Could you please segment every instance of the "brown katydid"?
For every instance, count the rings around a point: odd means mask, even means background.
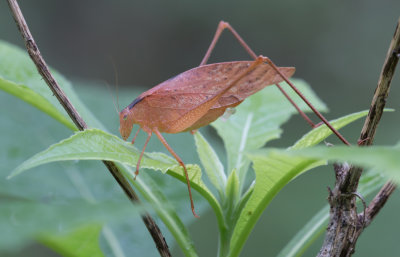
[[[195,212],[188,173],[186,167],[181,159],[168,144],[161,133],[177,133],[196,130],[214,121],[224,113],[226,109],[237,106],[249,96],[269,85],[275,84],[289,100],[304,118],[313,128],[317,126],[299,108],[278,83],[285,80],[322,120],[344,143],[349,144],[307,100],[287,78],[293,75],[295,68],[291,67],[277,67],[268,57],[258,56],[253,52],[239,35],[228,23],[221,21],[206,54],[198,67],[184,72],[154,87],[138,96],[134,101],[120,112],[120,134],[125,141],[131,133],[134,123],[140,126],[132,141],[133,144],[141,128],[148,135],[138,160],[135,175],[138,175],[141,160],[147,145],[153,133],[157,136],[162,143],[184,169],[193,215],[198,218]],[[235,37],[255,61],[236,61],[210,64],[206,64],[224,28],[230,30]]]

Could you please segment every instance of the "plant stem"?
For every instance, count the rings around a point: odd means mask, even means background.
[[[357,215],[357,210],[355,202],[355,195],[362,172],[362,168],[335,165],[336,180],[334,189],[330,190],[329,201],[331,206],[330,213],[330,220],[324,243],[317,257],[343,256],[351,256],[354,252],[357,240],[363,231],[370,223],[384,205],[396,187],[390,181],[384,186],[365,211],[365,218],[363,213]],[[372,144],[378,124],[382,115],[388,95],[392,78],[400,55],[400,20],[399,18],[395,32],[386,57],[374,95],[368,116],[365,121],[358,143],[360,146]]]
[[[37,46],[22,13],[22,12],[16,0],[7,0],[15,21],[25,43],[26,48],[32,60],[36,66],[39,72],[53,93],[57,98],[79,130],[83,130],[88,127],[68,98],[58,84],[51,73]],[[142,215],[142,219],[144,222],[152,237],[161,256],[171,256],[168,246],[160,230],[155,222],[149,214],[146,213]],[[140,202],[139,198],[129,183],[122,174],[120,170],[116,167],[114,163],[109,161],[103,161],[107,168],[131,201],[136,204]]]
[[[229,251],[230,247],[230,237],[232,233],[229,233],[226,228],[221,228],[220,226],[219,230],[219,234],[218,251],[218,257],[223,257],[228,256]]]

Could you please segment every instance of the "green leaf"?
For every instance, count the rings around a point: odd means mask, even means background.
[[[176,212],[168,203],[168,199],[161,192],[153,180],[149,179],[142,179],[143,175],[138,176],[135,180],[134,171],[125,165],[119,165],[117,164],[124,173],[124,174],[139,191],[147,201],[151,203],[159,217],[161,218],[168,229],[173,236],[176,242],[181,248],[185,256],[197,257],[197,254],[189,234],[185,226]],[[218,210],[218,203],[216,200],[210,205]],[[178,176],[183,182],[183,175],[179,175],[175,173],[171,174]],[[195,189],[199,189],[195,183],[191,184]],[[212,198],[212,195],[207,195],[207,199]],[[189,206],[189,201],[186,205]]]
[[[197,165],[186,165],[189,174],[189,178],[191,187],[201,194],[208,202],[213,209],[220,223],[222,220],[222,209],[218,201],[213,194],[204,183],[202,179],[202,175],[200,167]],[[172,176],[178,179],[182,182],[186,184],[187,183],[185,175],[184,175],[182,167],[176,165],[168,170],[167,174]]]
[[[226,198],[225,200],[226,204],[224,208],[226,215],[224,216],[228,217],[232,217],[232,214],[237,203],[239,196],[239,179],[237,175],[236,170],[233,170],[228,178],[226,190]]]
[[[48,149],[36,155],[19,166],[12,174],[12,177],[27,169],[50,162],[80,159],[81,160],[107,160],[119,162],[132,166],[136,166],[136,162],[140,153],[130,144],[122,140],[117,137],[97,129],[92,129],[79,132],[69,138],[49,147]],[[157,212],[176,239],[187,256],[197,256],[187,230],[173,209],[169,208],[161,208],[169,202],[156,188],[150,179],[142,180],[143,175],[136,179],[133,171],[126,167],[121,166],[125,176],[127,176],[138,190],[142,193],[145,199],[154,204]],[[157,169],[169,173],[185,182],[181,167],[177,165],[175,160],[162,153],[151,153],[144,156],[142,162],[142,167]],[[213,205],[218,207],[219,204],[203,183],[201,179],[201,172],[198,166],[194,165],[187,165],[189,175],[192,180],[192,187],[204,195],[206,195],[207,200],[213,200]],[[153,187],[148,186],[153,184]]]
[[[327,126],[324,124],[314,129],[305,135],[294,144],[291,148],[292,149],[299,149],[307,147],[312,146],[320,142],[332,134],[331,130],[327,129]],[[348,124],[365,116],[368,114],[368,111],[363,111],[355,113],[348,115],[347,115],[335,121],[335,125],[337,129],[341,128]],[[385,112],[389,111],[393,111],[393,109],[384,109]]]
[[[349,162],[353,165],[371,169],[378,170],[391,178],[399,185],[400,183],[400,143],[395,146],[372,146],[368,147],[346,146],[323,147],[319,146],[304,149],[288,151],[276,150],[270,150],[289,157],[301,158],[304,160],[325,160],[337,162]]]
[[[42,164],[58,161],[75,160],[105,160],[117,162],[130,166],[136,166],[140,152],[129,143],[113,135],[97,129],[90,129],[77,133],[69,138],[51,146],[42,152],[37,154],[23,163],[13,171],[10,178],[26,170]],[[158,170],[164,173],[168,171],[168,174],[186,183],[186,179],[184,175],[182,167],[172,158],[162,153],[147,153],[143,156],[140,167]],[[202,180],[200,168],[196,165],[186,165],[191,183],[191,186],[206,198],[214,209],[215,213],[222,213],[221,208],[218,202]],[[142,192],[148,193],[152,190],[144,190],[145,183],[141,183],[138,189]],[[125,173],[133,180],[136,175],[130,170]],[[157,201],[160,205],[155,207],[163,207],[163,202]],[[138,182],[142,181],[138,177]],[[136,185],[140,184],[132,182]],[[155,197],[148,197],[154,199]]]
[[[6,42],[0,40],[0,72],[0,89],[21,99],[49,115],[69,128],[77,131],[76,127],[42,78],[28,55],[25,51]],[[89,126],[101,128],[102,126],[97,120],[87,109],[74,92],[70,83],[60,74],[52,70],[53,75],[60,86],[68,97],[71,102],[78,110]]]
[[[138,217],[143,207],[138,206],[126,205],[127,201],[121,204],[117,201],[104,201],[92,204],[80,199],[65,199],[62,201],[53,201],[48,198],[46,203],[23,199],[16,198],[4,199],[0,198],[0,226],[2,229],[0,236],[2,243],[0,246],[0,250],[16,248],[20,244],[32,238],[40,238],[57,237],[61,234],[69,233],[72,229],[82,228],[88,224],[100,224],[125,217]]]
[[[288,183],[294,178],[304,172],[316,166],[324,164],[326,162],[312,159],[305,159],[301,157],[293,156],[288,157],[285,153],[260,150],[257,153],[249,154],[249,158],[253,161],[253,167],[256,174],[256,178],[253,192],[241,212],[233,232],[230,245],[230,256],[238,256],[249,234],[264,210],[276,194]],[[302,139],[293,146],[295,148],[305,147],[317,144],[332,133],[326,126],[321,126],[305,135]],[[338,129],[367,114],[369,112],[365,111],[364,112],[352,114],[330,122],[336,129]]]
[[[303,254],[316,239],[323,234],[326,229],[329,217],[329,207],[330,206],[326,205],[313,217],[310,220],[286,245],[276,257],[298,257],[303,255]],[[367,197],[371,194],[376,191],[384,184],[386,179],[376,172],[369,171],[365,173],[361,178],[358,189],[358,191],[363,197]]]
[[[239,180],[237,175],[236,170],[233,170],[229,176],[228,179],[227,183],[226,192],[225,194],[228,199],[235,199],[235,201],[234,202],[238,200],[239,186]]]
[[[228,172],[236,168],[242,188],[244,179],[251,161],[244,155],[251,151],[258,149],[266,144],[268,141],[279,138],[282,132],[280,126],[287,121],[296,111],[290,103],[284,97],[277,87],[270,86],[265,88],[261,91],[251,96],[238,106],[236,113],[230,116],[228,120],[219,119],[211,125],[216,128],[218,133],[224,141],[228,162]],[[317,109],[322,111],[327,110],[325,106],[317,97],[310,88],[304,81],[297,79],[293,79],[292,81]],[[282,84],[301,109],[308,111],[309,109],[295,94],[286,84]]]
[[[297,257],[301,256],[314,241],[324,233],[329,216],[329,206],[327,205],[323,208],[314,216],[310,220],[291,240],[285,247],[276,257],[292,257],[296,256]]]
[[[227,180],[223,165],[222,164],[214,150],[208,142],[199,131],[194,134],[197,151],[203,167],[210,181],[218,191],[221,198],[225,195],[226,180]]]
[[[20,165],[10,174],[9,178],[15,176],[28,169],[48,163],[57,161],[80,160],[105,160],[117,162],[136,167],[140,152],[131,144],[115,136],[101,130],[95,129],[89,129],[84,131],[78,132],[69,138],[62,141],[51,146],[47,149],[37,154]],[[183,172],[183,168],[172,158],[162,153],[145,153],[141,161],[141,167],[150,169],[159,170],[165,174],[168,170],[168,174],[177,178],[186,183],[186,179]],[[192,187],[217,204],[218,202],[203,182],[201,176],[201,169],[196,165],[186,165],[191,183]]]
[[[52,235],[44,235],[39,238],[39,242],[40,241],[53,250],[58,253],[65,257],[91,257],[93,256],[100,257],[104,256],[100,248],[99,243],[99,237],[102,229],[102,225],[98,224],[90,224],[64,234],[56,236]]]
[[[115,136],[98,129],[90,129],[74,134],[73,136],[51,146],[42,152],[37,154],[23,163],[15,169],[9,177],[12,177],[28,169],[44,164],[57,161],[78,160],[102,160],[115,161],[132,166],[136,166],[137,161],[140,154],[138,150],[129,143]],[[169,169],[177,165],[173,158],[161,153],[144,154],[140,167],[153,169],[162,171],[164,174]]]

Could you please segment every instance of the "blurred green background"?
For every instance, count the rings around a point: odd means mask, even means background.
[[[113,133],[117,134],[118,120],[106,84],[111,85],[113,95],[116,82],[124,93],[120,100],[121,108],[135,98],[136,94],[200,63],[220,20],[228,21],[241,35],[255,52],[270,57],[278,66],[295,66],[297,70],[295,76],[306,80],[330,109],[327,118],[331,119],[368,108],[400,11],[400,1],[258,1],[107,1],[79,1],[75,0],[65,1],[38,0],[34,1],[20,1],[21,8],[43,55],[48,63],[75,83],[76,90],[96,115]],[[332,186],[334,179],[331,166],[302,175],[279,193],[256,226],[242,252],[242,256],[274,256],[314,213],[326,204],[327,186]],[[397,191],[386,207],[362,236],[358,243],[355,256],[397,256],[400,202]],[[215,218],[210,210],[191,224],[190,229],[200,256],[214,256],[217,248],[217,231]],[[12,120],[1,118],[0,123],[3,128],[13,127],[9,124],[25,126],[23,137],[35,137],[40,132],[30,130],[28,124],[17,110],[25,108],[20,101],[1,93],[4,100],[0,104],[3,116],[5,112],[18,115]],[[210,62],[248,59],[246,53],[229,33],[224,33]],[[394,144],[399,140],[398,131],[400,116],[395,112],[384,115],[376,136],[375,144]],[[24,46],[6,4],[3,0],[0,4],[0,38],[14,44]],[[282,139],[276,141],[273,145],[285,147],[291,144],[310,128],[298,116],[285,125]],[[193,139],[188,135],[167,135],[168,140],[186,162],[195,162]],[[0,256],[58,256],[49,250],[37,245],[33,245],[17,253]],[[386,106],[399,110],[400,78],[398,70]],[[70,135],[68,131],[63,130],[57,138],[48,138],[24,156],[18,157],[22,160],[43,149],[48,145]],[[359,121],[343,131],[348,140],[355,143],[363,123]],[[221,143],[211,128],[204,128],[214,146],[223,154]],[[316,254],[321,244],[321,238],[304,256],[312,256]],[[161,144],[153,139],[148,150],[162,150]],[[173,249],[173,256],[181,256],[180,249]],[[332,137],[330,143],[340,143]],[[1,168],[11,170],[15,167],[6,167]]]

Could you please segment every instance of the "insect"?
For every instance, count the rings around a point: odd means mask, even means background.
[[[153,133],[157,136],[162,143],[183,168],[187,184],[193,216],[198,217],[195,212],[188,173],[185,165],[181,159],[168,144],[161,133],[177,133],[189,131],[193,132],[199,128],[205,126],[214,121],[223,114],[227,108],[232,108],[238,105],[251,95],[269,85],[276,84],[310,125],[315,126],[312,122],[294,103],[277,83],[286,80],[293,75],[295,68],[291,67],[277,67],[266,57],[258,56],[252,51],[238,34],[228,23],[221,21],[206,54],[198,67],[184,72],[154,87],[138,96],[135,100],[120,112],[120,134],[125,141],[130,135],[134,124],[138,124],[139,128],[132,141],[132,145],[141,129],[148,135],[138,160],[135,175],[138,175],[141,160],[147,145]],[[217,41],[224,29],[229,29],[244,48],[254,59],[253,61],[236,61],[210,64],[206,64]]]

